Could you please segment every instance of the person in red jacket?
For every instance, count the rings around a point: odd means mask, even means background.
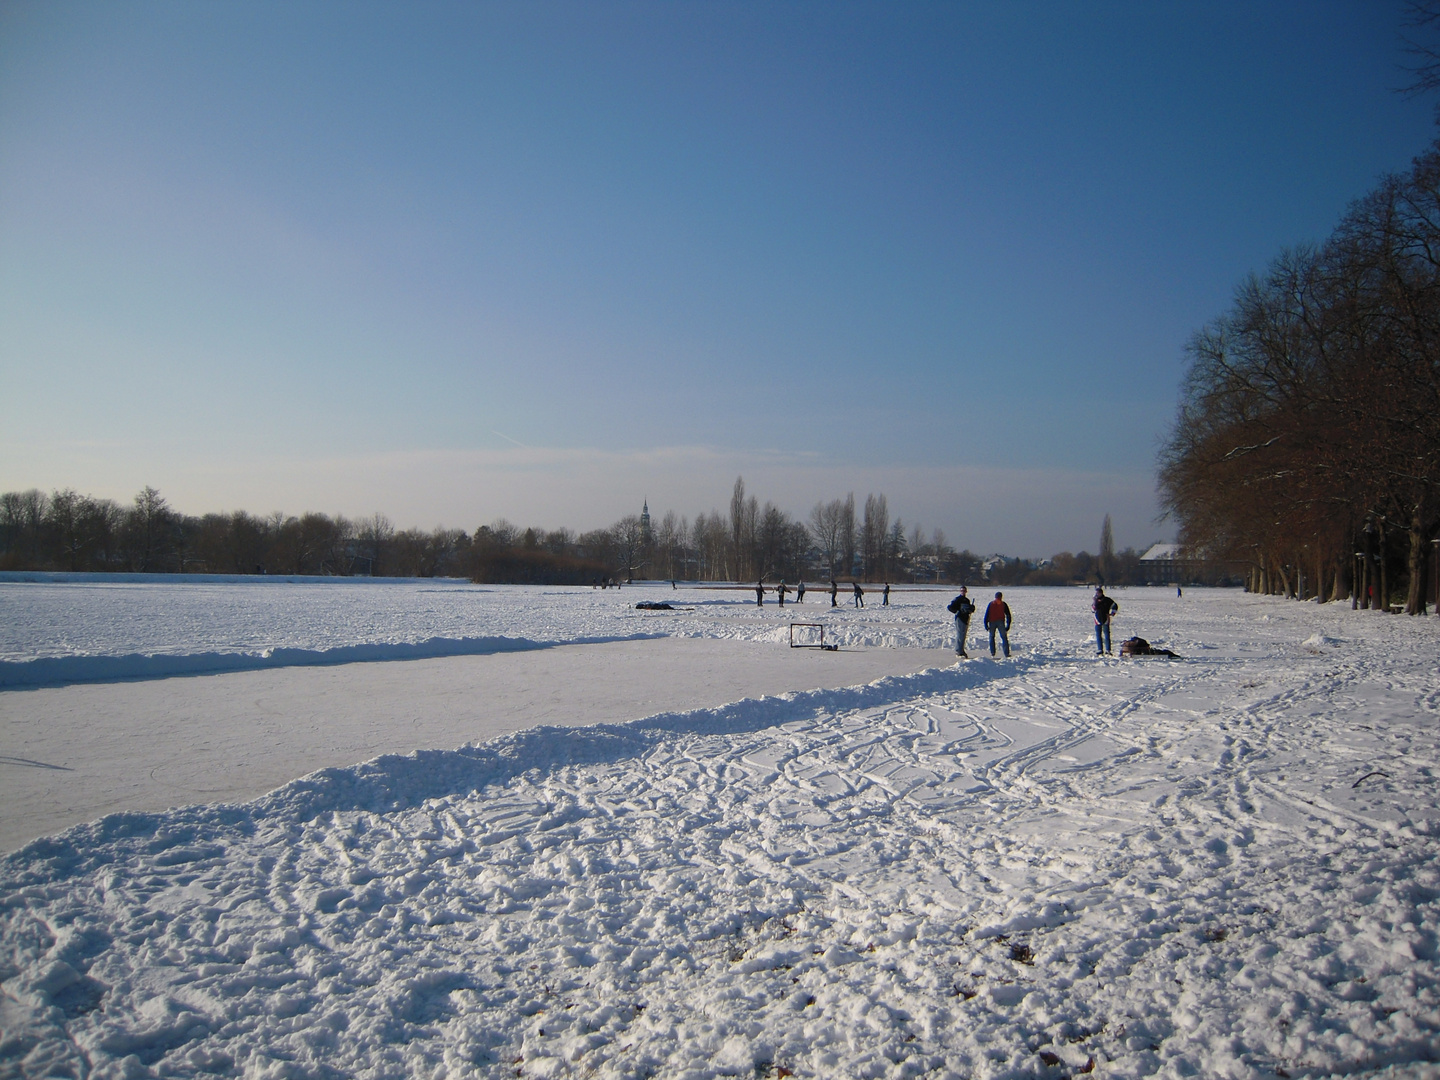
[[[996,634],[999,633],[1003,647],[1005,657],[1009,658],[1011,654],[1007,636],[1012,622],[1012,615],[1008,605],[1004,602],[1002,592],[997,591],[994,598],[987,607],[985,614],[985,627],[989,634],[991,656],[996,656]]]

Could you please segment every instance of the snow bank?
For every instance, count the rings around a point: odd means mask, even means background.
[[[345,645],[326,649],[274,648],[256,652],[216,652],[44,657],[21,661],[0,660],[0,687],[17,687],[260,670],[281,667],[327,665],[363,662],[410,660],[513,652],[554,647],[555,642],[499,637],[474,638],[433,638],[417,642]],[[573,638],[566,644],[586,644],[623,640],[637,640],[661,635],[632,634],[621,637]]]

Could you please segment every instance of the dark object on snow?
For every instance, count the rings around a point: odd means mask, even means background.
[[[635,608],[639,610],[675,610],[673,606],[669,602],[641,601],[636,604]]]
[[[1120,643],[1120,656],[1162,656],[1170,658],[1181,658],[1178,654],[1170,650],[1152,647],[1149,642],[1140,637],[1136,636]]]

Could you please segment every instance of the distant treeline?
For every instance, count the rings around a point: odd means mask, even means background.
[[[1178,417],[1161,456],[1160,485],[1164,504],[1180,525],[1180,537],[1191,558],[1232,562],[1255,591],[1381,607],[1402,602],[1409,614],[1423,614],[1440,526],[1440,148],[1438,141],[1403,174],[1389,176],[1352,207],[1325,243],[1282,253],[1263,276],[1242,283],[1229,310],[1194,337]]]
[[[1111,553],[1107,518],[1099,555],[1062,553],[1042,562],[954,550],[938,528],[926,537],[920,528],[890,518],[885,495],[868,495],[858,512],[854,495],[815,504],[808,521],[797,520],[767,501],[762,506],[737,478],[728,513],[715,510],[689,519],[669,511],[653,521],[648,512],[623,517],[610,527],[577,534],[568,529],[519,528],[502,519],[476,529],[397,530],[382,513],[358,520],[318,513],[258,516],[242,511],[196,517],[175,512],[157,490],[146,486],[128,506],[67,491],[0,494],[0,570],[23,570],[419,577],[452,576],[493,583],[584,584],[641,579],[753,581],[855,579],[872,581],[1021,584],[1060,584],[1100,580],[1116,584],[1144,582],[1144,569],[1134,549]]]

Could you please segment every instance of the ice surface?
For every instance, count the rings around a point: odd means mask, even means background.
[[[1014,590],[1016,659],[974,661],[854,687],[790,694],[614,725],[522,731],[478,746],[389,757],[311,775],[250,804],[113,816],[29,846],[0,864],[0,1068],[19,1075],[472,1076],[1220,1076],[1433,1075],[1440,1055],[1440,820],[1437,622],[1202,590],[1122,590],[1119,630],[1176,650],[1187,660],[1094,660],[1083,591]],[[944,596],[903,597],[893,608],[824,616],[859,638],[945,645]],[[456,634],[540,639],[537,624],[580,636],[629,618],[584,595],[571,615],[520,610]],[[674,631],[769,640],[785,626],[774,612],[719,605],[675,619]],[[42,634],[21,635],[16,660],[40,656]],[[410,616],[407,632],[430,638],[435,617]],[[130,653],[124,634],[100,626],[92,635]],[[157,632],[144,648],[175,647],[174,634]]]

